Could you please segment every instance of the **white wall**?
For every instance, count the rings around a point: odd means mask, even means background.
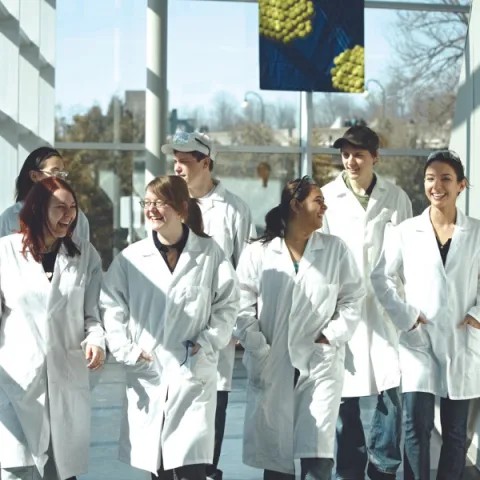
[[[15,178],[27,154],[36,147],[54,142],[54,75],[55,49],[55,0],[0,0],[0,174],[0,212],[13,202]]]

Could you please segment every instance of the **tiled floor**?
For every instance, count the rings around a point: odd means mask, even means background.
[[[132,468],[116,460],[124,377],[122,367],[117,364],[109,362],[103,372],[92,377],[93,393],[92,435],[90,453],[90,472],[79,479],[84,480],[150,480],[148,473]],[[224,480],[262,480],[262,471],[244,466],[241,459],[243,420],[245,405],[245,373],[241,362],[237,359],[234,377],[234,387],[231,393],[228,410],[226,431],[220,464],[224,472]],[[373,407],[373,402],[365,401],[362,405],[362,414],[367,424]],[[480,473],[473,467],[469,467],[463,480],[480,480]],[[436,465],[439,452],[439,441],[436,436],[432,444],[432,465]],[[432,471],[431,479],[435,479],[436,472]],[[397,479],[403,478],[400,471]]]

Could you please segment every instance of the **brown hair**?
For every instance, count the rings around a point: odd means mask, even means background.
[[[20,233],[23,234],[22,245],[23,243],[22,254],[26,257],[28,250],[36,261],[40,262],[42,258],[42,253],[46,248],[44,240],[44,228],[47,223],[49,203],[54,192],[62,189],[68,191],[73,196],[76,206],[76,217],[69,226],[66,236],[59,240],[66,246],[68,256],[80,255],[80,251],[72,239],[72,235],[77,223],[78,213],[78,207],[76,195],[69,184],[57,177],[48,177],[38,182],[34,183],[26,197],[24,204],[19,214],[20,226]]]
[[[146,188],[163,200],[175,210],[181,217],[184,223],[197,235],[203,237],[209,237],[204,232],[204,228],[202,214],[197,199],[190,197],[186,181],[181,177],[174,175],[167,175],[157,177],[150,181]]]

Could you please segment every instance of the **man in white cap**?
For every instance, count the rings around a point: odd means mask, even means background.
[[[403,190],[375,173],[374,166],[378,160],[379,136],[367,126],[359,125],[350,128],[334,142],[334,148],[340,149],[344,170],[336,179],[326,185],[322,189],[328,209],[324,215],[323,231],[341,237],[353,253],[358,267],[363,276],[366,293],[362,308],[362,318],[346,350],[344,383],[337,427],[336,480],[364,480],[366,468],[368,477],[372,480],[394,480],[401,461],[400,439],[402,410],[399,390],[400,374],[398,355],[398,333],[377,299],[370,280],[370,275],[382,251],[385,229],[412,216],[411,202]],[[369,433],[365,435],[360,415],[359,397],[376,397],[376,403]]]
[[[191,197],[198,199],[204,222],[204,230],[221,246],[234,268],[236,268],[240,255],[248,240],[256,235],[249,207],[240,198],[224,188],[220,181],[212,176],[213,164],[216,152],[209,137],[198,132],[189,133],[185,132],[179,132],[172,137],[171,142],[162,146],[162,153],[174,156],[174,172],[186,180]],[[210,479],[221,480],[223,475],[222,471],[218,469],[218,465],[224,433],[227,406],[228,402],[228,393],[231,389],[235,351],[235,345],[233,339],[226,348],[220,352],[217,373],[217,407],[215,421],[215,445],[212,465],[207,465],[207,474]]]

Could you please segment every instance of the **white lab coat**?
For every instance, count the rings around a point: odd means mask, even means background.
[[[7,208],[0,216],[0,237],[6,236],[19,231],[20,227],[19,222],[19,213],[23,206],[23,202],[20,201]],[[76,240],[81,239],[90,240],[90,232],[88,219],[82,211],[78,210],[77,224],[72,236]]]
[[[164,468],[168,470],[190,464],[211,463],[213,455],[215,410],[216,406],[216,373],[218,353],[230,340],[238,309],[239,291],[235,272],[216,243],[210,238],[201,238],[190,231],[187,242],[172,274],[153,242],[152,236],[130,245],[115,258],[104,278],[101,301],[108,345],[115,358],[126,365],[126,401],[120,436],[120,459],[135,467],[155,473],[159,467],[162,452]],[[202,346],[197,354],[189,358],[184,344],[187,340],[197,342]],[[152,363],[137,360],[142,350],[154,356]]]
[[[361,280],[352,255],[343,242],[336,237],[315,232],[309,240],[296,275],[287,247],[282,239],[276,238],[263,246],[260,241],[249,245],[243,253],[237,270],[241,289],[241,307],[234,333],[244,346],[244,363],[248,372],[247,397],[243,443],[243,462],[254,467],[294,474],[294,458],[324,457],[333,459],[336,420],[340,403],[344,367],[344,345],[351,337],[360,318],[360,307],[364,292]],[[314,343],[322,333],[328,338],[330,345]],[[294,367],[300,371],[300,376],[294,389]]]
[[[253,224],[250,210],[246,203],[237,196],[224,188],[220,181],[215,180],[216,187],[208,196],[199,199],[199,205],[201,209],[204,225],[204,231],[214,239],[224,251],[226,256],[231,262],[235,269],[238,264],[239,258],[249,239],[256,237],[256,231]],[[217,372],[217,391],[231,391],[235,351],[235,342],[231,340],[225,349],[219,352],[219,358]]]
[[[428,210],[388,231],[384,245],[385,251],[372,275],[372,281],[380,301],[397,327],[403,332],[400,337],[400,363],[402,374],[402,392],[418,391],[430,393],[454,400],[475,398],[480,396],[480,330],[470,326],[460,326],[468,313],[480,322],[480,221],[466,216],[458,208],[455,228],[445,266],[442,262]],[[405,292],[405,301],[398,294],[395,279],[398,275],[402,278]],[[409,331],[415,323],[421,311],[428,323]]]
[[[51,441],[55,462],[61,479],[85,473],[87,469],[90,434],[90,402],[89,373],[82,345],[88,343],[105,349],[104,334],[99,318],[98,301],[102,273],[99,255],[88,241],[77,241],[81,256],[68,257],[63,244],[58,252],[51,284],[47,279],[42,264],[36,262],[28,253],[26,259],[21,252],[22,235],[14,234],[0,239],[0,283],[1,305],[0,343],[0,463],[2,468],[29,466],[35,465],[41,473],[47,460],[47,449]]]
[[[345,373],[343,397],[356,397],[373,395],[400,385],[400,371],[398,357],[398,335],[395,328],[379,304],[371,285],[370,274],[381,254],[386,224],[396,224],[412,216],[411,202],[404,191],[390,182],[377,175],[377,182],[371,194],[366,211],[361,205],[354,195],[348,188],[340,174],[336,179],[322,188],[327,209],[324,219],[323,231],[336,235],[344,240],[353,253],[357,266],[363,277],[366,294],[362,308],[361,320],[346,350]]]

